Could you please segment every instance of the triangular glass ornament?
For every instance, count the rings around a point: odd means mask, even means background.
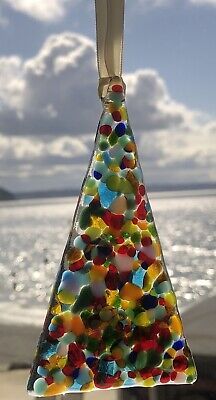
[[[183,332],[182,323],[177,309],[176,300],[165,265],[157,232],[142,176],[142,172],[138,159],[135,141],[129,122],[125,102],[123,85],[113,84],[103,102],[103,111],[99,124],[93,154],[88,171],[83,183],[71,230],[53,292],[49,309],[28,384],[28,391],[35,396],[50,396],[58,394],[88,391],[100,389],[123,388],[137,386],[151,387],[156,385],[193,383],[196,379],[196,369]]]

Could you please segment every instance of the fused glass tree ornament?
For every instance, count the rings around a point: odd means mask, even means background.
[[[106,94],[102,101],[103,111],[98,126],[92,159],[83,183],[71,230],[53,290],[49,308],[28,383],[28,393],[37,396],[53,396],[59,394],[138,386],[149,387],[164,384],[180,384],[193,383],[196,379],[196,370],[192,356],[183,332],[182,324],[177,308],[175,295],[166,269],[159,239],[143,179],[135,142],[128,118],[125,102],[125,88],[120,78],[112,78],[109,83]]]

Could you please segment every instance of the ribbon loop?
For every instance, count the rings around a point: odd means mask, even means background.
[[[97,50],[97,58],[99,78],[99,84],[98,91],[101,98],[105,97],[111,82],[113,81],[121,82],[125,88],[125,86],[121,76],[122,74],[122,61],[123,43],[124,21],[124,12],[125,0],[95,0],[96,22]]]

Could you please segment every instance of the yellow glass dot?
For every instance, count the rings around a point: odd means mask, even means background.
[[[167,352],[173,359],[175,357],[176,351],[175,349],[171,348],[167,350]]]
[[[134,321],[133,321],[135,325],[140,326],[146,327],[150,325],[151,323],[151,322],[147,313],[145,312],[141,312],[141,313],[137,315],[134,319]]]
[[[119,111],[120,111],[122,119],[123,120],[125,120],[125,122],[128,118],[127,111],[125,107],[123,106],[122,106]]]
[[[99,154],[96,156],[96,160],[99,161],[103,161],[103,158],[101,154]]]
[[[178,315],[176,314],[172,316],[171,316],[169,321],[170,327],[171,330],[180,335],[183,334],[183,330],[181,321]]]
[[[150,377],[150,378],[145,379],[143,382],[145,387],[151,387],[155,386],[156,383],[155,383],[154,379]]]
[[[143,290],[139,287],[129,282],[127,282],[122,288],[120,291],[120,296],[123,300],[127,300],[129,301],[133,300],[137,300],[141,298],[143,295]]]
[[[166,302],[172,307],[174,307],[175,306],[177,302],[176,297],[174,293],[175,292],[171,292],[167,293],[164,297]]]
[[[90,277],[93,282],[97,282],[103,280],[104,280],[105,277],[107,273],[107,268],[103,266],[99,265],[93,265],[90,271],[89,272]]]

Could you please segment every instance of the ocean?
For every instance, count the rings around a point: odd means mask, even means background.
[[[51,291],[59,265],[72,221],[77,199],[73,198],[56,198],[52,199],[20,200],[0,203],[0,314],[1,323],[26,324],[40,325],[44,318]],[[177,296],[180,311],[193,304],[198,300],[216,292],[215,241],[216,192],[212,190],[199,192],[177,192],[155,193],[149,195],[168,271]]]

